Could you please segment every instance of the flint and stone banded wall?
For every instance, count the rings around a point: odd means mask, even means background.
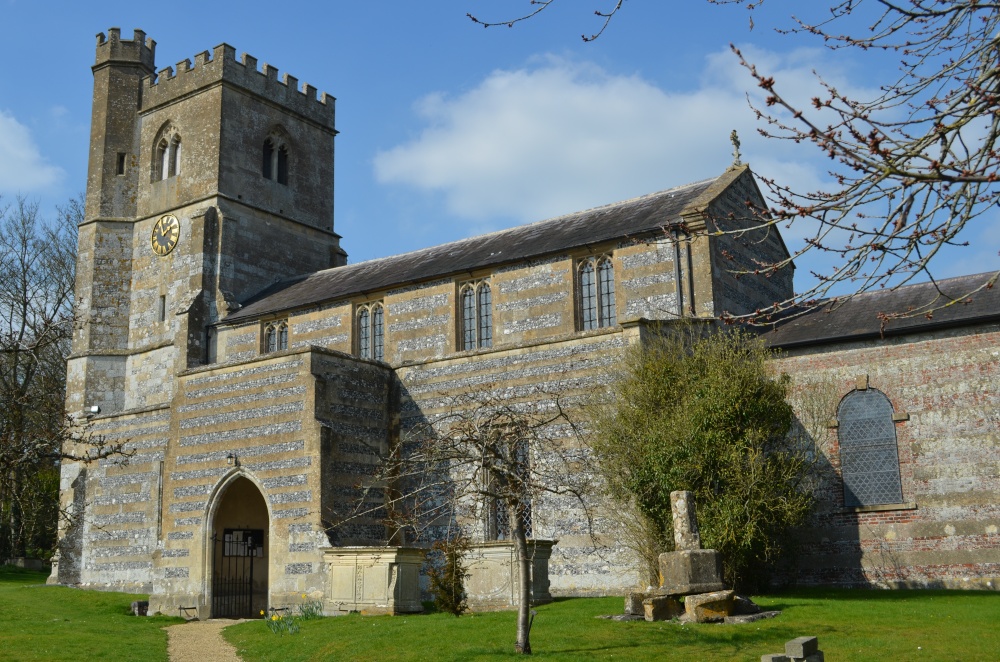
[[[258,488],[266,501],[268,528],[265,542],[271,605],[297,604],[301,593],[320,595],[327,589],[321,550],[329,546],[323,512],[331,497],[358,469],[351,461],[351,443],[386,443],[391,372],[384,366],[335,353],[308,349],[279,352],[262,359],[195,370],[182,375],[173,405],[175,440],[165,458],[162,505],[162,534],[153,560],[151,609],[169,613],[184,605],[208,610],[204,593],[211,571],[204,551],[211,548],[211,536],[226,527],[240,528],[241,522],[225,522],[215,517],[216,508],[235,478],[247,478]],[[384,542],[384,528],[376,536],[378,543]],[[372,542],[359,536],[355,542]]]
[[[125,450],[131,453],[124,465],[120,457],[89,463],[66,462],[62,466],[63,506],[73,515],[70,538],[77,545],[62,545],[60,562],[60,580],[90,587],[148,593],[152,585],[152,559],[158,543],[160,522],[158,509],[162,491],[162,465],[170,434],[170,411],[165,408],[95,420],[87,432],[112,444],[125,442]]]
[[[887,395],[897,418],[896,429],[904,505],[895,507],[844,508],[837,429],[831,428],[812,433],[821,453],[820,505],[811,528],[804,534],[798,579],[800,583],[963,588],[996,588],[1000,579],[1000,398],[1000,326],[993,324],[868,341],[847,342],[787,351],[774,367],[794,377],[797,415],[806,429],[810,418],[834,419],[840,399],[863,382]]]
[[[561,404],[570,408],[577,422],[589,395],[606,385],[619,364],[622,352],[638,330],[617,328],[584,333],[546,342],[481,351],[469,355],[433,360],[397,368],[402,387],[401,436],[425,419],[449,412],[454,395],[482,391],[512,401],[531,399],[533,406],[543,408],[553,403],[545,400],[544,393],[560,394]],[[633,585],[637,579],[626,551],[617,545],[618,525],[615,513],[602,504],[597,504],[595,532],[603,550],[595,550],[585,516],[579,504],[572,499],[543,496],[532,504],[533,536],[540,539],[557,539],[549,566],[552,595],[577,595],[613,591]],[[591,470],[593,463],[584,449],[573,449],[571,430],[553,430],[556,435],[565,434],[570,447],[565,456],[582,471]],[[535,451],[531,462],[542,463],[555,460]]]
[[[312,416],[312,378],[308,353],[285,353],[261,361],[193,371],[180,377],[174,403],[176,435],[165,462],[162,547],[155,559],[156,595],[151,597],[151,607],[166,613],[180,606],[204,605],[203,589],[211,571],[203,551],[211,547],[211,535],[222,527],[240,528],[241,522],[210,521],[225,488],[237,475],[251,480],[265,497],[270,525],[265,543],[272,596],[319,590],[323,587],[315,551],[319,526],[318,431]],[[227,457],[231,454],[235,457],[231,465]]]
[[[385,361],[393,366],[459,355],[460,313],[458,309],[458,290],[465,281],[488,279],[492,289],[493,347],[511,347],[567,337],[577,331],[575,264],[586,255],[610,255],[615,268],[617,318],[619,322],[641,318],[668,319],[675,316],[677,299],[673,265],[675,252],[670,238],[655,235],[647,240],[601,245],[584,255],[561,254],[473,273],[469,278],[455,277],[406,286],[350,301],[341,301],[293,313],[289,317],[289,348],[314,346],[345,353],[355,353],[355,305],[380,300],[385,306]],[[706,242],[695,241],[690,269],[687,256],[688,242],[682,241],[682,298],[688,313],[692,304],[698,314],[712,314],[713,302]],[[251,321],[240,326],[219,328],[218,355],[220,360],[244,360],[260,354],[262,324]]]

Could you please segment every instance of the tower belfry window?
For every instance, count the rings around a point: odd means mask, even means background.
[[[164,137],[157,142],[153,175],[153,181],[161,181],[179,175],[181,170],[181,137],[175,134],[171,137],[170,135]],[[124,159],[119,167],[124,168]]]
[[[288,185],[289,151],[287,146],[277,141],[273,138],[269,137],[264,141],[262,153],[261,171],[263,178],[275,181],[279,184]]]

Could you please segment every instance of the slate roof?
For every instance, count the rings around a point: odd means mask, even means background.
[[[771,347],[784,348],[907,334],[981,322],[1000,321],[1000,283],[970,295],[968,294],[994,277],[995,272],[985,273],[905,286],[896,289],[871,292],[858,295],[842,303],[825,303],[799,316],[775,324],[773,330],[764,333],[763,337]],[[916,313],[913,317],[889,320],[881,330],[879,313],[905,312],[912,311]],[[956,297],[962,300],[930,313],[930,317],[920,312],[946,303]]]
[[[601,207],[402,254],[324,270],[279,282],[246,301],[241,309],[226,317],[224,323],[236,322],[277,312],[301,308],[371,292],[375,292],[476,269],[491,267],[628,236],[641,236],[680,219],[680,212],[718,181],[721,185],[737,173],[732,173]]]

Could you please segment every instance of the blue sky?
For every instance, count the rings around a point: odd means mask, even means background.
[[[730,130],[738,129],[745,159],[756,171],[802,187],[814,188],[823,180],[825,165],[812,148],[760,140],[745,94],[757,92],[727,47],[733,41],[782,83],[804,95],[815,89],[814,68],[843,89],[870,90],[893,67],[890,61],[833,54],[807,38],[775,35],[774,26],[789,26],[789,15],[803,3],[770,0],[756,13],[753,31],[742,6],[714,6],[703,0],[629,0],[603,36],[590,44],[579,39],[601,27],[592,10],[610,7],[610,0],[564,0],[528,23],[486,30],[468,21],[466,11],[487,19],[509,18],[529,8],[528,0],[416,0],[210,3],[62,2],[0,0],[0,18],[5,27],[0,56],[6,65],[0,77],[0,195],[7,199],[19,193],[39,201],[44,214],[85,188],[95,34],[118,25],[127,39],[136,26],[157,42],[157,68],[163,68],[224,42],[337,97],[335,225],[352,262],[393,254],[607,203],[720,174],[731,162]],[[948,276],[999,268],[1000,231],[994,214],[969,229],[970,248],[944,255],[935,275]],[[808,259],[799,259],[797,290],[807,286]],[[788,231],[785,239],[794,247],[800,238]]]

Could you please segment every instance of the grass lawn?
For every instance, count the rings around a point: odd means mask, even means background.
[[[158,662],[167,660],[167,637],[162,627],[183,621],[173,617],[137,618],[130,611],[130,602],[147,596],[82,590],[44,585],[48,574],[0,565],[0,659],[11,662],[87,661],[112,660],[119,662],[134,660]]]
[[[759,660],[762,654],[783,652],[785,642],[799,636],[816,635],[827,660],[873,661],[898,660],[968,661],[1000,659],[1000,594],[977,592],[929,591],[857,591],[827,590],[800,590],[754,599],[765,608],[783,610],[777,618],[744,625],[680,625],[675,623],[617,622],[595,619],[595,615],[621,612],[621,598],[565,599],[539,608],[531,638],[535,658],[558,660],[608,659],[674,661]],[[443,614],[401,617],[347,616],[302,622],[299,634],[276,636],[259,621],[227,628],[225,635],[247,660],[291,662],[299,660],[413,661],[422,660],[446,661],[493,660],[514,657],[515,621],[513,613],[492,613],[455,617]]]
[[[605,659],[675,661],[759,660],[762,654],[783,651],[784,642],[798,636],[816,635],[828,660],[884,660],[971,661],[1000,659],[1000,597],[997,593],[937,591],[855,591],[818,589],[802,590],[755,598],[763,607],[783,610],[778,618],[740,626],[634,622],[620,623],[595,619],[594,615],[620,612],[621,598],[565,599],[540,607],[531,636],[536,658],[559,660]],[[136,618],[129,613],[130,602],[143,596],[44,586],[45,574],[0,566],[0,659],[15,661],[85,660],[144,661],[166,660],[166,636],[161,627],[182,621],[173,617]],[[439,614],[400,617],[350,616],[303,621],[299,634],[274,636],[261,620],[232,626],[224,632],[247,662],[271,660],[287,662],[302,660],[403,661],[407,660],[462,661],[512,658],[515,624],[513,612],[455,616]],[[205,651],[205,662],[211,662],[211,651]]]

